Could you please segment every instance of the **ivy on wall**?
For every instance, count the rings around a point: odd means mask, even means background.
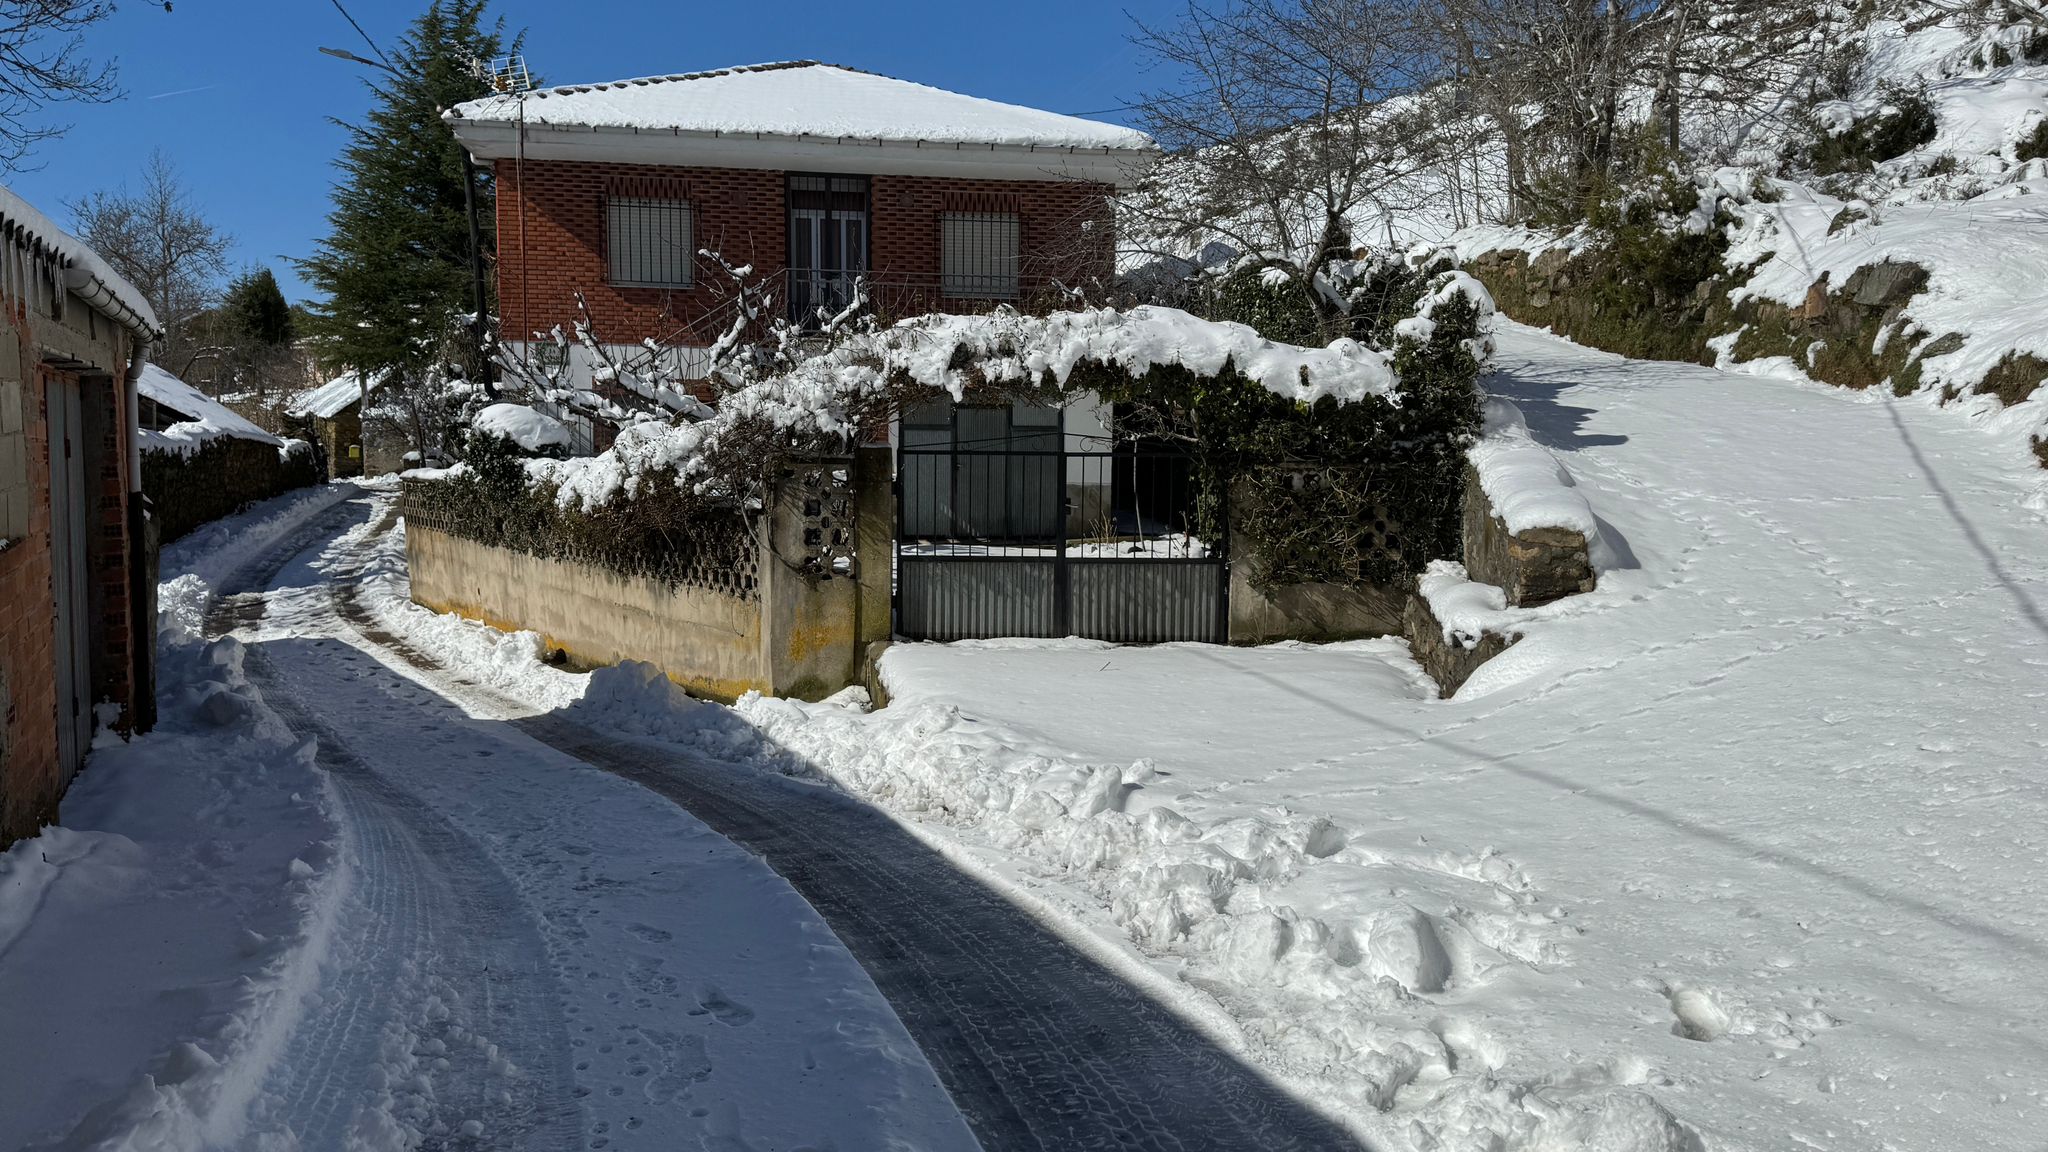
[[[646,473],[630,493],[623,490],[589,511],[559,503],[554,485],[530,483],[524,456],[510,439],[472,433],[462,467],[441,478],[406,480],[403,509],[408,524],[540,558],[586,564],[626,575],[746,597],[755,594],[759,553],[753,523],[741,508],[704,499],[677,481],[672,471]]]
[[[1434,305],[1426,339],[1395,331],[1453,268],[1447,258],[1412,263],[1393,257],[1348,268],[1332,292],[1346,304],[1338,322],[1350,336],[1372,346],[1392,349],[1400,383],[1396,397],[1304,404],[1287,400],[1229,369],[1211,378],[1164,367],[1137,379],[1100,369],[1089,382],[1104,398],[1127,406],[1138,432],[1190,440],[1202,475],[1200,520],[1211,539],[1222,534],[1224,502],[1235,496],[1228,523],[1233,548],[1253,557],[1252,581],[1263,588],[1313,582],[1408,587],[1431,559],[1460,557],[1465,451],[1481,428],[1480,364],[1473,351],[1489,318],[1469,297],[1452,293]],[[1257,266],[1233,272],[1207,299],[1209,318],[1246,323],[1276,341],[1315,332],[1315,310],[1301,282]]]

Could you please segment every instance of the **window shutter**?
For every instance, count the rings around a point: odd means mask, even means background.
[[[693,220],[690,205],[681,201],[631,197],[614,197],[607,200],[607,256],[610,281],[613,285],[686,288],[692,286],[694,266]]]
[[[1015,213],[962,212],[941,214],[941,295],[956,299],[1015,300],[1019,295],[1019,259],[1020,219]]]

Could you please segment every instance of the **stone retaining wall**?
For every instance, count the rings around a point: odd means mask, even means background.
[[[1595,579],[1585,535],[1572,529],[1538,528],[1511,534],[1502,518],[1496,514],[1480,482],[1477,471],[1468,467],[1463,510],[1464,561],[1470,580],[1502,588],[1510,606],[1533,606],[1594,589]]]

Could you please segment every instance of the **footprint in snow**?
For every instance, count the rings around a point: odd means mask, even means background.
[[[706,987],[699,995],[700,1011],[710,1013],[718,1022],[735,1027],[746,1025],[754,1019],[754,1013],[750,1008],[726,998],[714,987]]]

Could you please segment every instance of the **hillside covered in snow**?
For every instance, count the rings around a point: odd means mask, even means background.
[[[1729,0],[1643,6],[1623,31],[1471,0],[1444,4],[1427,43],[1464,45],[1481,63],[1437,76],[1359,111],[1329,107],[1262,135],[1252,148],[1194,130],[1130,209],[1127,266],[1148,289],[1175,275],[1202,280],[1251,259],[1287,259],[1312,273],[1338,249],[1399,249],[1418,243],[1451,244],[1511,317],[1624,356],[1690,360],[1926,397],[1986,421],[2048,465],[2048,406],[2036,394],[2048,371],[2048,167],[2048,14],[2030,0],[1961,4],[1932,0],[1853,8],[1824,4],[1757,6]],[[1282,189],[1247,174],[1285,154],[1301,177]],[[1146,106],[1167,125],[1204,123],[1183,97]],[[1565,33],[1593,37],[1588,62],[1545,47]],[[1336,47],[1325,48],[1325,73],[1338,77],[1360,64]],[[1214,102],[1245,81],[1216,68]]]

